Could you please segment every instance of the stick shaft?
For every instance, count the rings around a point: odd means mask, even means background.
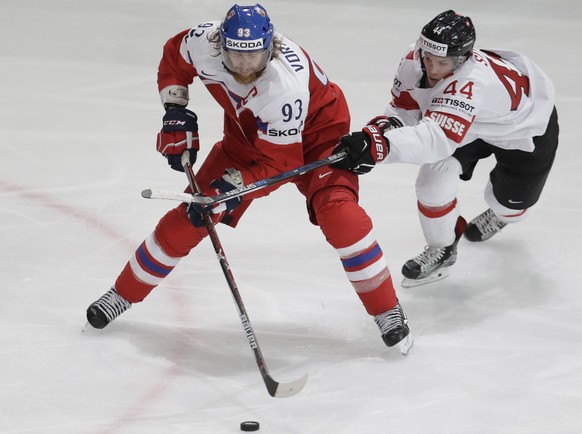
[[[237,311],[248,341],[250,347],[253,352],[258,367],[269,394],[274,397],[282,397],[291,396],[300,391],[307,380],[306,376],[294,382],[286,384],[281,384],[277,382],[271,377],[261,351],[254,331],[251,324],[239,291],[225,254],[214,224],[209,213],[203,213],[202,217],[221,267],[236,305]],[[182,163],[191,188],[195,192],[200,193],[201,191],[196,179],[188,157],[188,151],[185,151],[182,156]]]
[[[195,203],[206,205],[210,205],[223,202],[235,197],[243,196],[250,193],[290,179],[295,177],[312,171],[318,168],[343,160],[349,153],[345,150],[329,156],[279,174],[272,177],[266,178],[214,196],[194,196],[191,201]]]

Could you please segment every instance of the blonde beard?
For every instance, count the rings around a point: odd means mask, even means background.
[[[237,73],[232,71],[227,68],[227,70],[234,78],[238,83],[247,85],[252,83],[258,79],[263,73],[265,69],[260,70],[262,71],[255,72],[248,74],[243,74]]]

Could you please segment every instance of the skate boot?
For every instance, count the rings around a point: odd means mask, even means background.
[[[122,313],[131,307],[132,304],[119,295],[114,287],[113,287],[96,301],[89,306],[86,313],[89,324],[96,329],[102,329]]]
[[[444,279],[449,275],[451,266],[456,262],[457,256],[457,245],[466,227],[467,223],[463,217],[459,217],[455,229],[456,238],[453,244],[445,247],[436,247],[426,246],[424,251],[420,254],[412,259],[408,260],[403,266],[401,271],[404,277],[401,285],[405,288],[410,288]]]
[[[483,241],[487,240],[504,228],[507,224],[498,218],[490,208],[469,222],[464,232],[465,238],[470,241],[475,242]]]
[[[399,303],[395,307],[381,314],[374,316],[374,320],[378,326],[380,330],[382,338],[387,347],[391,347],[398,345],[401,354],[406,355],[410,349],[413,343],[413,339],[408,326],[408,320]]]

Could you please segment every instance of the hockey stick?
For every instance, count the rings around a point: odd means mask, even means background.
[[[216,231],[216,229],[209,213],[203,213],[202,217],[211,240],[216,254],[234,299],[240,319],[260,372],[269,394],[273,397],[287,397],[292,396],[299,392],[303,388],[306,383],[308,375],[306,374],[299,379],[288,383],[279,383],[272,378],[267,367],[256,337],[245,308],[240,294]],[[181,161],[188,179],[188,181],[193,192],[200,192],[188,155],[189,151],[185,151],[182,155]]]
[[[289,179],[312,171],[316,169],[344,159],[348,154],[348,150],[343,150],[327,157],[290,170],[271,177],[267,178],[245,185],[233,190],[213,196],[191,195],[192,194],[156,189],[148,189],[141,192],[142,197],[150,199],[160,199],[175,200],[189,203],[191,202],[203,205],[211,205],[223,202],[235,197],[239,197],[258,190]]]

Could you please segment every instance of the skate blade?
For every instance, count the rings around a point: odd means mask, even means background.
[[[398,347],[401,354],[404,356],[408,355],[408,353],[412,347],[414,342],[414,340],[411,333],[409,333],[404,339],[397,344]]]
[[[97,330],[87,321],[85,325],[81,331],[81,333],[91,332],[92,331]]]
[[[450,272],[450,267],[444,267],[436,270],[433,273],[422,279],[411,279],[404,277],[401,284],[402,288],[411,288],[435,282],[443,279],[449,276]]]

